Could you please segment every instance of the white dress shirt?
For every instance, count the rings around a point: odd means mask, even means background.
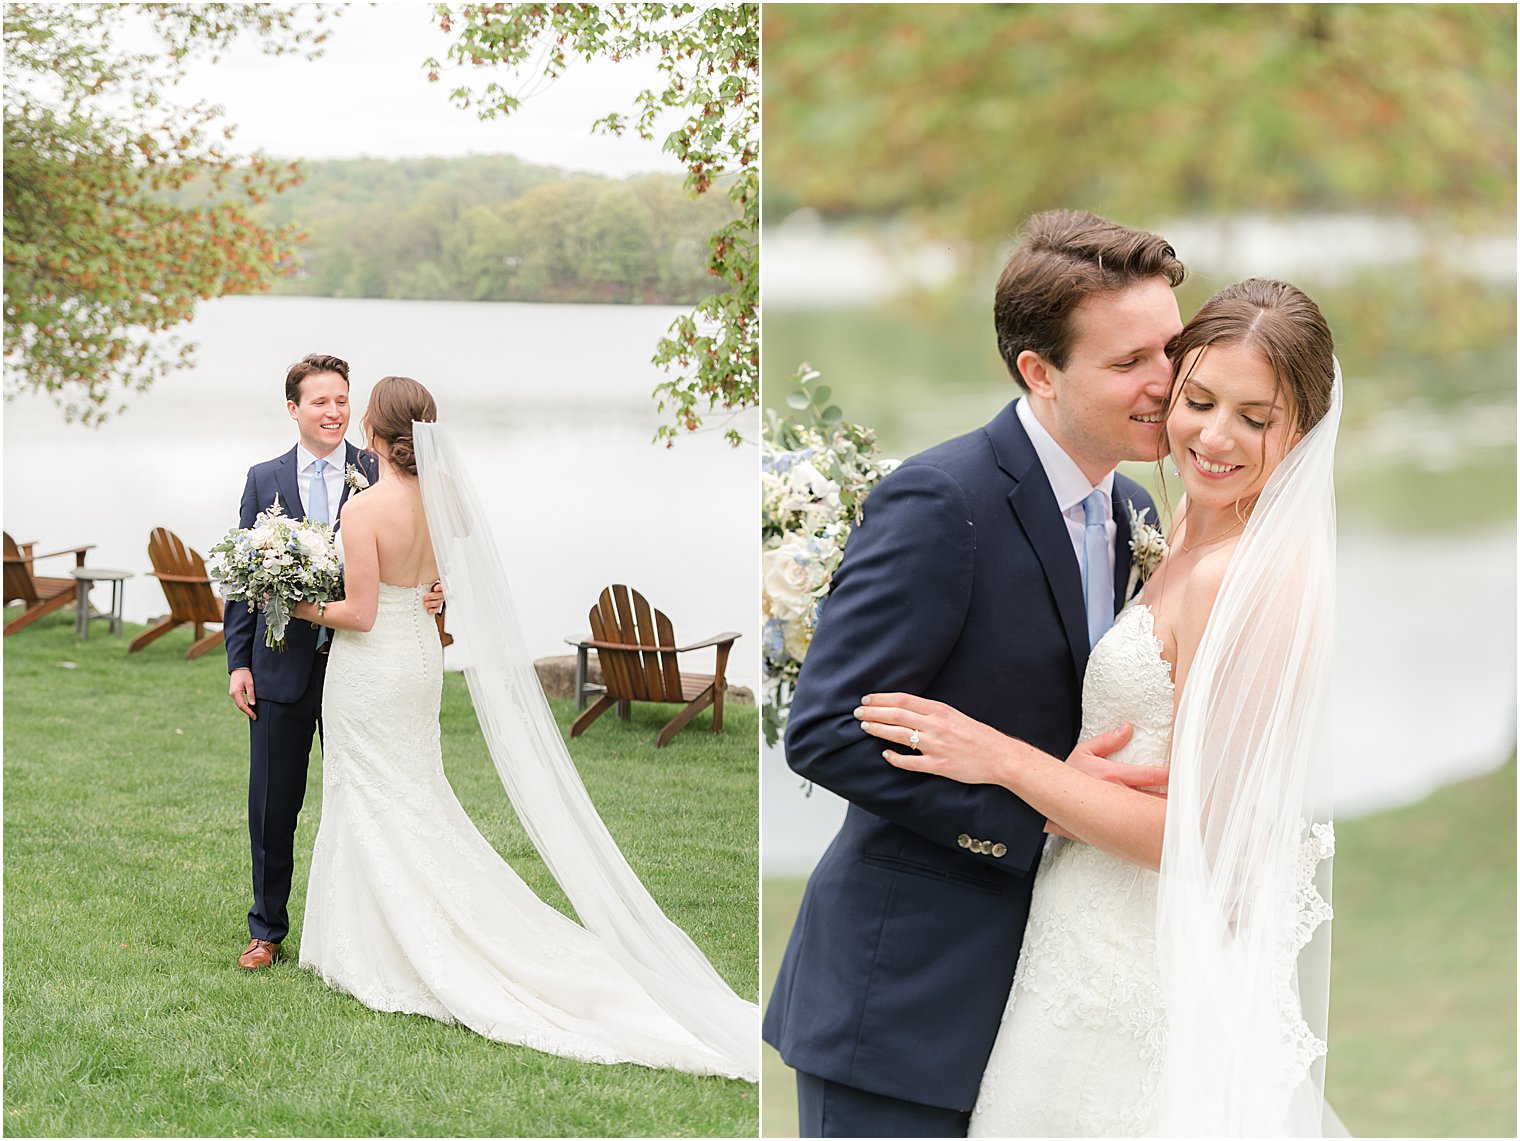
[[[1016,405],[1016,412],[1032,443],[1066,522],[1078,568],[1083,565],[1086,523],[1083,502],[1094,490],[1102,491],[1106,513],[1105,531],[1107,544],[1106,582],[1112,583],[1114,571],[1114,549],[1117,530],[1114,518],[1112,497],[1114,474],[1111,470],[1096,486],[1090,483],[1077,464],[1057,442],[1034,414],[1027,399],[1021,398]],[[1116,600],[1116,613],[1123,600]]]
[[[341,443],[328,456],[320,457],[314,456],[298,443],[296,451],[298,470],[297,486],[302,498],[302,515],[308,515],[310,511],[311,495],[311,480],[315,474],[314,467],[318,459],[324,459],[328,465],[323,474],[327,485],[329,509],[331,517],[328,522],[336,522],[336,517],[344,487],[346,443]]]

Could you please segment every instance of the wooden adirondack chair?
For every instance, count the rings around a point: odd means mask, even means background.
[[[7,532],[3,536],[4,582],[4,602],[7,606],[14,601],[21,601],[25,607],[21,614],[5,624],[3,634],[7,636],[20,630],[47,614],[74,603],[77,596],[78,582],[72,578],[39,577],[33,574],[33,563],[39,560],[73,553],[76,567],[84,567],[85,552],[93,548],[93,544],[38,555],[33,553],[35,542],[16,543]]]
[[[726,632],[691,645],[676,647],[671,623],[664,613],[652,609],[639,592],[621,584],[602,590],[597,606],[589,612],[592,637],[583,644],[596,650],[607,692],[573,722],[570,736],[578,736],[605,711],[616,703],[621,718],[627,720],[632,700],[684,704],[684,708],[658,733],[657,747],[663,747],[702,710],[713,707],[713,733],[721,732],[726,665],[731,648],[740,633]],[[681,673],[678,667],[678,655],[716,646],[716,664],[714,675]]]
[[[154,570],[149,573],[159,580],[170,607],[170,614],[132,641],[128,653],[138,651],[180,625],[193,624],[195,639],[186,654],[186,660],[193,660],[225,641],[223,631],[205,634],[205,623],[221,624],[223,620],[223,601],[214,591],[201,556],[166,528],[158,527],[151,532],[147,551]]]

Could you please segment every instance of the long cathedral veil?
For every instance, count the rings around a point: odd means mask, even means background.
[[[1331,740],[1327,710],[1332,668],[1336,550],[1333,463],[1344,388],[1337,362],[1330,410],[1288,454],[1268,480],[1229,565],[1181,698],[1175,723],[1158,907],[1159,954],[1167,1022],[1159,1136],[1319,1136],[1339,1128],[1323,1097],[1328,1008],[1330,885],[1334,838],[1330,815]]]
[[[730,1063],[734,1077],[758,1080],[758,1006],[739,997],[721,978],[692,940],[667,918],[627,862],[593,806],[551,714],[525,646],[497,548],[458,451],[438,424],[417,422],[413,431],[424,507],[450,613],[450,628],[468,654],[465,676],[491,757],[520,821],[584,924],[670,1015]]]

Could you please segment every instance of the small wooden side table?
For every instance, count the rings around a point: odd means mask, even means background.
[[[87,640],[89,623],[92,617],[106,617],[109,621],[109,631],[120,637],[123,627],[124,580],[134,576],[133,572],[100,568],[78,567],[70,572],[79,583],[76,589],[76,635]],[[109,582],[111,586],[111,608],[107,613],[91,614],[89,600],[89,589],[97,582]]]
[[[593,639],[588,635],[564,637],[564,642],[577,648],[574,687],[577,711],[582,711],[586,708],[589,697],[606,693],[605,686],[588,683],[588,643]]]

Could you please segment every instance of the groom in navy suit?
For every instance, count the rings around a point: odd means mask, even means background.
[[[265,616],[245,604],[229,603],[224,624],[230,679],[229,695],[250,722],[249,828],[252,860],[253,904],[248,914],[250,942],[238,960],[240,967],[256,970],[273,964],[289,928],[287,908],[293,873],[293,849],[297,818],[304,800],[312,740],[320,731],[322,689],[330,641],[309,622],[291,621],[286,630],[286,650],[276,652],[265,645]],[[344,440],[349,421],[349,365],[337,356],[312,353],[288,368],[285,385],[288,413],[298,426],[299,443],[287,453],[249,469],[240,509],[239,527],[247,529],[278,498],[286,515],[336,523],[351,490],[346,471],[353,465],[369,484],[380,477],[375,457]],[[442,596],[436,589],[427,596],[430,611],[441,610]]]
[[[790,767],[849,801],[845,822],[811,876],[766,1014],[763,1035],[797,1072],[801,1136],[963,1136],[1010,989],[1046,831],[1046,818],[1001,787],[965,785],[892,767],[852,714],[867,692],[905,692],[939,700],[1058,757],[1072,754],[1080,728],[1081,683],[1091,645],[1123,604],[1129,579],[1129,507],[1154,509],[1145,490],[1112,470],[1121,459],[1157,459],[1170,370],[1164,347],[1182,327],[1173,290],[1185,271],[1165,240],[1081,212],[1055,211],[1033,217],[999,281],[993,307],[999,350],[1025,395],[984,427],[907,460],[872,492],[838,570],[796,688],[785,737]],[[1122,769],[1085,750],[1071,761],[1103,779],[1120,779]]]

